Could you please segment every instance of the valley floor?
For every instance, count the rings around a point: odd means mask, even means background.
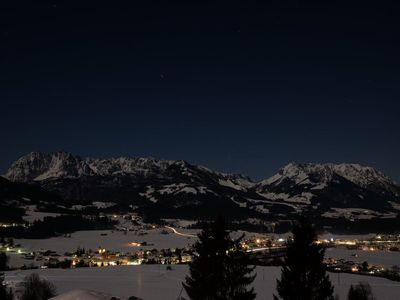
[[[17,271],[6,272],[6,280],[16,286],[27,275],[32,272],[37,272],[42,276],[56,285],[59,293],[77,289],[85,289],[94,290],[111,294],[122,297],[135,296],[148,300],[165,299],[177,299],[182,290],[182,282],[188,272],[188,267],[184,265],[176,265],[172,266],[172,270],[166,270],[166,265],[141,265],[139,266],[120,266],[104,268],[57,269]],[[335,286],[335,291],[340,297],[340,299],[346,299],[347,294],[350,284],[354,284],[360,281],[365,281],[371,284],[374,293],[378,299],[387,300],[396,299],[400,293],[400,283],[391,281],[381,278],[371,277],[349,274],[330,274],[331,279]],[[272,296],[275,291],[276,281],[280,274],[280,267],[256,267],[257,276],[254,283],[255,289],[257,293],[257,299],[273,299]],[[181,296],[185,296],[184,291]]]
[[[177,299],[182,290],[182,282],[188,272],[188,265],[172,265],[172,270],[167,270],[165,265],[140,265],[138,266],[122,266],[91,268],[19,270],[6,272],[6,280],[16,287],[28,273],[36,272],[56,285],[59,293],[77,289],[86,289],[99,291],[123,297],[136,296],[145,300],[158,299]],[[140,249],[185,247],[195,242],[196,238],[190,236],[197,234],[199,230],[179,229],[179,235],[170,230],[167,235],[165,227],[145,230],[124,232],[107,230],[101,231],[82,231],[76,232],[67,237],[62,236],[48,239],[16,239],[15,243],[21,245],[22,253],[43,249],[53,250],[62,255],[68,251],[74,251],[78,247],[95,250],[100,246],[112,251],[120,251],[127,252],[136,251]],[[339,293],[340,299],[345,299],[350,285],[361,281],[365,281],[370,283],[378,300],[398,299],[396,295],[400,295],[400,283],[381,278],[351,274],[337,273],[330,275],[332,281],[335,285],[335,293]],[[400,263],[400,252],[350,250],[343,248],[327,248],[326,257],[341,258],[360,263],[366,260],[371,264],[380,265],[388,268]],[[253,285],[258,295],[257,299],[271,299],[276,287],[276,280],[280,275],[280,267],[256,267],[257,276]],[[35,264],[39,266],[44,261],[28,260],[16,251],[7,253],[11,258],[10,265],[17,268],[23,265]],[[131,241],[147,242],[148,246],[144,247],[132,247]],[[363,238],[360,236],[335,236],[335,238]]]
[[[163,228],[142,231],[143,235],[131,231],[126,234],[120,231],[105,230],[99,231],[79,231],[71,234],[71,238],[62,236],[46,239],[15,239],[15,243],[21,245],[23,252],[28,252],[43,249],[55,251],[62,255],[68,251],[75,251],[78,247],[95,250],[100,247],[105,248],[110,251],[132,252],[141,249],[185,248],[191,245],[198,239],[188,236],[174,234],[172,230],[168,230],[169,234],[162,234]],[[324,257],[331,257],[337,259],[343,259],[357,263],[361,263],[367,261],[371,264],[387,268],[400,264],[400,252],[349,250],[345,248],[328,248]],[[16,253],[8,253],[11,267],[19,268],[23,265],[40,265],[41,262],[23,259],[23,256]],[[344,239],[353,239],[373,236],[349,235],[329,235],[329,237]],[[200,230],[179,229],[180,233],[191,235],[196,235]],[[132,247],[131,242],[135,241],[146,242],[149,246]],[[285,237],[288,235],[277,235],[276,238]],[[246,232],[246,236],[251,236],[255,234]],[[242,232],[235,232],[238,237]],[[263,236],[257,234],[255,236]],[[326,239],[326,236],[321,237]]]

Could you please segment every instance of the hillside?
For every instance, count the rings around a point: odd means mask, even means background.
[[[324,219],[343,219],[351,222],[355,220],[397,219],[400,209],[400,187],[392,180],[374,168],[353,164],[288,164],[271,177],[256,183],[244,175],[221,173],[183,161],[159,160],[151,158],[111,158],[107,159],[85,158],[61,151],[51,154],[33,152],[14,162],[4,176],[13,183],[26,184],[37,186],[63,200],[67,205],[78,204],[85,206],[92,206],[94,202],[105,202],[116,210],[124,211],[136,211],[153,219],[162,218],[184,218],[201,219],[221,211],[230,218],[238,220],[251,219],[270,221],[290,220],[301,214]]]

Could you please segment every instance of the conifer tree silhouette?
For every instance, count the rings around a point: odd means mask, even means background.
[[[315,243],[317,236],[314,228],[306,219],[302,218],[292,229],[293,239],[288,242],[287,252],[282,269],[281,278],[277,280],[277,290],[279,297],[274,294],[274,299],[291,300],[333,300],[333,287],[330,281],[329,277],[326,273],[326,267],[323,262],[325,250],[323,246]]]
[[[249,265],[249,255],[240,249],[240,241],[242,237],[233,241],[229,235],[226,224],[223,217],[219,216],[213,223],[205,225],[202,232],[199,235],[199,239],[194,248],[196,255],[190,265],[190,275],[186,277],[185,283],[183,283],[184,288],[190,299],[195,300],[237,300],[241,299],[246,300],[250,300],[255,299],[254,289],[248,287],[253,281],[255,277],[252,273],[255,267]]]

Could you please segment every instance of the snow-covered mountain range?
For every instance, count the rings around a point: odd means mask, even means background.
[[[12,164],[4,177],[14,182],[41,182],[64,179],[77,179],[91,177],[123,177],[161,179],[175,175],[185,176],[190,178],[194,181],[199,180],[204,176],[208,176],[213,180],[220,180],[222,185],[235,186],[240,189],[254,185],[248,178],[238,174],[227,174],[213,171],[201,166],[195,166],[181,160],[177,161],[169,160],[158,160],[151,158],[128,158],[124,157],[105,159],[82,158],[63,151],[60,151],[53,154],[46,154],[38,152],[34,152],[22,157]],[[175,169],[179,169],[180,174],[174,174],[170,173]]]
[[[367,219],[374,218],[395,218],[400,211],[400,187],[392,180],[374,168],[353,164],[302,164],[290,163],[279,170],[274,176],[256,183],[241,175],[216,172],[204,167],[193,165],[185,161],[158,160],[151,158],[115,158],[105,159],[85,158],[61,151],[51,154],[33,152],[15,161],[4,176],[8,180],[14,182],[38,184],[45,189],[56,193],[65,199],[76,202],[101,201],[119,203],[127,203],[146,210],[168,215],[172,214],[193,215],[198,216],[212,209],[220,209],[241,217],[252,216],[286,217],[300,212],[316,214],[329,218]]]

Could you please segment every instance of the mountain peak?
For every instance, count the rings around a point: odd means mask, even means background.
[[[353,208],[356,214],[365,209],[375,210],[367,216],[382,216],[381,212],[396,213],[400,208],[400,188],[386,176],[373,168],[355,164],[336,164],[290,163],[280,169],[274,176],[257,183],[242,175],[217,172],[204,167],[195,165],[183,160],[159,160],[152,158],[134,158],[130,157],[108,158],[85,158],[63,151],[59,151],[52,154],[33,152],[22,157],[12,164],[4,177],[11,181],[20,182],[36,182],[47,190],[54,192],[66,199],[92,201],[126,200],[150,208],[160,202],[160,209],[164,210],[170,208],[173,212],[176,208],[186,205],[191,207],[198,205],[218,205],[232,209],[244,209],[256,214],[272,213],[297,214],[298,212],[318,210],[318,214],[325,213],[332,213],[331,209]]]
[[[25,182],[49,180],[64,178],[77,178],[93,176],[105,177],[120,176],[127,176],[152,178],[159,178],[163,176],[170,176],[174,172],[183,176],[196,176],[205,177],[200,174],[212,174],[218,177],[237,179],[245,181],[246,177],[240,175],[215,172],[204,167],[193,165],[184,160],[159,160],[149,157],[134,158],[130,157],[106,158],[83,158],[62,150],[52,154],[48,154],[39,152],[32,152],[22,157],[12,164],[6,173],[4,177],[12,181],[21,182]]]
[[[261,182],[262,185],[277,185],[286,180],[292,181],[297,184],[308,182],[310,178],[318,178],[318,183],[326,183],[331,181],[338,176],[339,176],[355,184],[364,188],[374,185],[375,187],[379,186],[386,189],[390,189],[394,186],[397,186],[395,182],[381,172],[371,167],[353,163],[343,163],[339,164],[329,163],[322,164],[308,163],[296,163],[292,162],[283,167],[273,176]]]

